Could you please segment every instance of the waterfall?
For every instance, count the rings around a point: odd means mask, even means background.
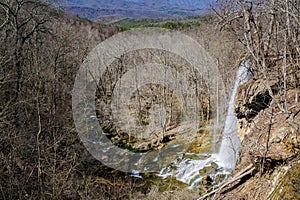
[[[238,137],[237,138],[236,130],[237,118],[234,113],[234,101],[237,90],[239,86],[239,85],[243,84],[248,81],[251,75],[251,68],[248,60],[243,59],[240,64],[239,69],[236,75],[236,78],[228,106],[228,112],[225,121],[224,129],[223,133],[222,140],[219,152],[216,156],[218,161],[218,165],[222,167],[226,170],[230,171],[234,169],[236,161],[237,160],[240,146],[240,141]]]
[[[239,68],[237,72],[235,81],[230,98],[228,104],[228,111],[226,117],[223,131],[223,135],[220,148],[218,153],[206,154],[194,154],[197,158],[190,158],[187,153],[177,152],[178,156],[171,165],[167,167],[162,169],[158,175],[164,178],[169,176],[173,176],[178,180],[187,183],[191,188],[197,185],[203,179],[203,174],[199,174],[199,170],[204,169],[210,170],[207,175],[208,175],[214,179],[219,174],[228,174],[234,169],[235,165],[237,159],[240,146],[240,141],[236,134],[236,129],[237,119],[234,113],[234,101],[237,90],[240,85],[248,81],[251,75],[251,67],[249,61],[245,59],[243,59],[240,64]]]

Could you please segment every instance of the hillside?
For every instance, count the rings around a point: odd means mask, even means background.
[[[6,199],[117,199],[147,198],[144,196],[149,193],[156,198],[167,195],[172,198],[176,195],[195,197],[198,193],[188,191],[185,183],[180,182],[171,177],[164,179],[155,176],[151,173],[140,175],[121,172],[105,166],[100,162],[92,157],[80,140],[74,124],[72,109],[72,91],[76,74],[86,56],[98,43],[119,32],[118,28],[99,24],[67,14],[41,3],[11,1],[5,6],[0,8],[1,22],[0,32],[1,36],[0,59],[1,72],[0,79],[0,137],[1,148],[0,153],[0,174],[1,198]],[[221,59],[221,63],[232,62],[229,55],[235,55],[231,52],[223,53],[227,46],[220,43],[222,37],[228,37],[227,34],[216,34],[213,27],[205,28],[211,22],[206,22],[195,31],[191,30],[188,34],[203,43],[207,40],[206,47],[208,51],[214,52],[214,55],[228,55]],[[199,37],[200,33],[207,34],[207,38]],[[178,190],[174,195],[167,191]],[[16,11],[16,13],[10,13],[8,9]],[[120,138],[115,137],[116,142],[120,142]],[[216,41],[208,38],[221,38]],[[5,14],[9,13],[8,19]]]
[[[75,130],[72,117],[71,94],[76,73],[87,53],[98,43],[118,32],[117,28],[101,25],[69,15],[43,4],[28,2],[20,4],[16,1],[10,1],[7,7],[0,7],[0,19],[1,23],[0,32],[0,40],[1,44],[0,51],[0,90],[0,143],[1,147],[0,154],[0,175],[1,199],[76,199],[92,197],[98,199],[106,199],[118,188],[121,197],[128,189],[125,183],[136,183],[138,187],[144,184],[139,181],[120,173],[115,172],[93,159],[84,148],[79,139]],[[125,184],[116,186],[110,190],[110,184],[117,180]],[[10,13],[10,17],[6,19],[7,8],[11,9],[16,13]],[[106,170],[106,173],[100,173],[96,176],[97,171],[91,168],[97,166],[99,171]],[[102,190],[96,191],[99,184]],[[88,186],[91,182],[95,183],[92,187]],[[22,27],[17,25],[23,23]],[[108,194],[104,194],[105,189]]]

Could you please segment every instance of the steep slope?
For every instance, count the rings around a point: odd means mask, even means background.
[[[279,90],[280,84],[274,80],[268,83],[262,78],[256,77],[240,87],[238,94],[235,99],[235,111],[238,118],[237,129],[237,133],[241,141],[241,147],[238,160],[237,165],[232,174],[233,179],[229,178],[228,182],[231,181],[231,183],[216,191],[215,199],[255,199],[262,200],[267,199],[271,200],[292,199],[300,199],[300,170],[300,137],[299,132],[290,125],[289,120],[282,113],[275,102],[279,95]],[[294,118],[295,123],[300,124],[300,107],[298,100],[299,88],[294,88],[292,84],[292,80],[289,80],[286,94],[287,100],[287,105],[290,109],[290,112],[295,113]],[[270,84],[275,94],[274,98],[271,97],[266,86]],[[299,71],[294,73],[294,77],[300,77]],[[299,78],[296,78],[296,83],[299,84]],[[271,77],[275,73],[269,72]],[[280,66],[280,62],[278,62],[276,67]],[[246,172],[245,169],[251,169]],[[240,174],[245,171],[244,175]]]
[[[87,53],[101,41],[111,36],[117,32],[115,28],[104,26],[62,13],[46,5],[42,5],[33,1],[27,1],[23,4],[17,5],[17,1],[12,1],[5,7],[0,7],[1,26],[0,31],[0,71],[0,146],[0,177],[1,199],[128,199],[130,190],[144,185],[143,181],[112,170],[93,159],[86,151],[78,138],[72,119],[71,94],[76,73]],[[17,33],[13,19],[23,23]],[[6,7],[16,12],[16,19],[12,13],[6,12]],[[8,23],[4,23],[6,13],[9,15]]]

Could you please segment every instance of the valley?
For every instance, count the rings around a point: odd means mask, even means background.
[[[299,2],[295,0],[267,0],[263,2],[236,0],[225,1],[167,0],[72,0],[52,1],[2,0],[0,7],[0,199],[164,199],[253,199],[264,200],[299,199],[300,137],[300,61]]]

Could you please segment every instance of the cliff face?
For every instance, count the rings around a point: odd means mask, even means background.
[[[251,174],[234,183],[234,186],[230,185],[220,199],[300,199],[300,164],[299,160],[300,156],[300,133],[290,126],[287,119],[280,111],[275,102],[271,97],[268,92],[265,81],[261,79],[251,80],[247,83],[241,86],[235,100],[235,111],[238,118],[237,129],[238,136],[242,140],[239,158],[236,168],[233,173],[233,175],[250,165],[255,166],[255,171]],[[287,90],[287,106],[291,112],[295,113],[294,123],[300,124],[300,104],[297,102],[298,88]],[[276,81],[269,83],[277,99],[280,99]]]

